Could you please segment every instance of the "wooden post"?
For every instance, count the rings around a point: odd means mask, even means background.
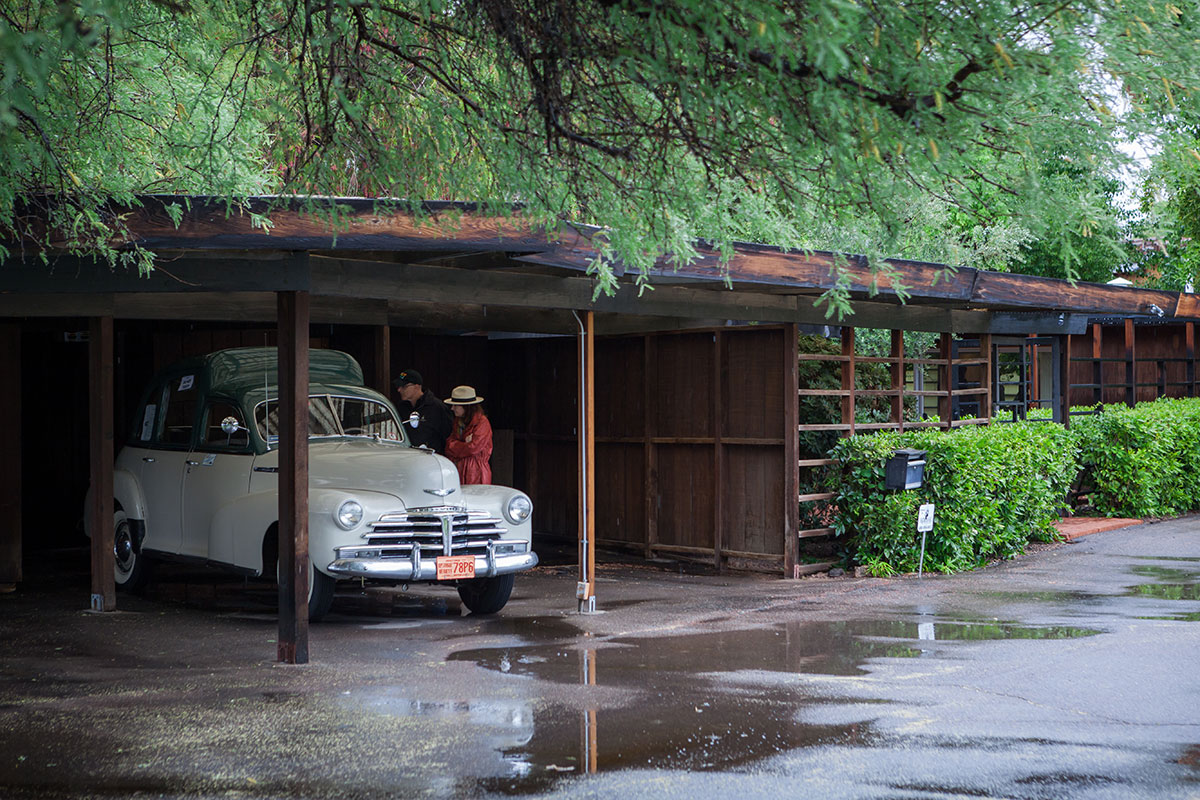
[[[799,552],[799,485],[800,481],[798,429],[799,421],[798,350],[798,326],[792,323],[784,326],[783,366],[784,404],[784,472],[784,570],[785,576],[795,578]]]
[[[904,331],[893,329],[891,333],[890,354],[890,388],[895,393],[890,399],[890,422],[896,423],[900,432],[904,431],[904,399],[905,377],[904,354]]]
[[[113,388],[113,317],[94,317],[89,322],[89,439],[92,530],[91,545],[91,609],[97,611],[114,611],[116,607],[114,565],[114,539],[113,472],[114,460],[113,423],[114,411]]]
[[[279,491],[278,556],[280,561],[279,606],[279,627],[277,641],[277,660],[282,663],[303,664],[309,661],[308,633],[309,550],[308,543],[308,395],[309,373],[309,293],[302,291],[282,291],[277,294],[279,397],[280,434],[279,439]]]
[[[1027,405],[1030,407],[1036,407],[1040,408],[1041,391],[1039,352],[1039,347],[1036,343],[1029,346],[1030,380],[1030,394]],[[1038,336],[1035,334],[1030,334],[1028,338],[1033,339]]]
[[[594,312],[587,311],[582,313],[581,347],[579,369],[580,376],[579,419],[580,498],[579,511],[579,572],[578,611],[595,611],[595,567],[594,458]]]
[[[22,579],[22,430],[21,329],[18,323],[6,323],[0,326],[0,374],[6,376],[6,389],[0,396],[0,419],[8,420],[8,433],[0,438],[0,520],[4,521],[0,533],[0,592],[12,590]]]
[[[722,570],[723,522],[724,497],[726,493],[723,478],[725,464],[722,437],[723,420],[722,415],[724,406],[722,400],[723,388],[726,384],[723,374],[722,334],[719,330],[713,333],[713,346],[714,350],[713,365],[712,403],[714,448],[713,455],[714,463],[713,528],[714,567],[720,574]]]
[[[657,466],[657,450],[653,440],[654,428],[652,411],[655,407],[653,402],[655,393],[658,389],[657,382],[651,377],[656,375],[654,360],[656,339],[653,334],[645,334],[644,339],[644,435],[645,439],[644,460],[646,494],[645,499],[646,532],[645,556],[648,560],[654,553],[654,547],[657,543],[658,503]]]
[[[375,388],[386,397],[395,399],[395,393],[391,386],[390,368],[391,364],[390,335],[390,324],[375,326],[374,331],[375,346],[374,351],[374,366]]]
[[[1124,326],[1125,361],[1126,370],[1125,381],[1126,404],[1131,407],[1136,404],[1136,362],[1134,321],[1130,318],[1126,318]]]
[[[986,390],[984,394],[980,395],[980,406],[981,416],[990,424],[995,400],[993,386],[993,372],[995,355],[993,351],[990,334],[981,334],[979,338],[980,346],[980,355],[985,361],[982,370],[981,388]]]
[[[953,333],[942,333],[940,337],[939,358],[941,362],[938,366],[938,389],[940,393],[938,397],[938,409],[942,427],[949,430],[952,426],[952,404],[951,383],[953,343]]]
[[[1071,388],[1070,379],[1072,351],[1072,338],[1070,334],[1065,334],[1060,337],[1061,345],[1059,349],[1060,356],[1059,373],[1060,377],[1059,382],[1061,396],[1059,399],[1061,421],[1065,428],[1070,428]]]
[[[1100,404],[1104,403],[1103,390],[1103,368],[1102,355],[1103,351],[1102,344],[1102,326],[1098,323],[1092,324],[1092,365],[1093,403]]]
[[[524,391],[525,407],[525,473],[524,486],[532,498],[536,498],[540,487],[538,466],[539,442],[537,435],[541,432],[539,426],[538,408],[539,398],[537,380],[537,350],[529,341],[522,344],[524,364],[525,387]]]
[[[1187,396],[1192,397],[1196,396],[1196,385],[1195,362],[1196,356],[1194,322],[1186,322],[1185,327],[1186,357],[1185,371],[1186,373],[1185,379],[1187,383]]]
[[[841,390],[847,394],[842,395],[841,408],[841,424],[849,427],[842,431],[842,437],[854,436],[855,425],[856,375],[855,342],[855,328],[850,326],[843,326],[841,330],[841,353],[844,359],[841,366]]]

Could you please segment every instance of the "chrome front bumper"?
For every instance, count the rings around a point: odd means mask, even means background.
[[[414,547],[411,555],[397,558],[368,557],[338,558],[327,566],[326,571],[337,577],[356,578],[370,578],[390,580],[437,581],[436,557],[422,557],[419,547]],[[486,554],[475,556],[475,577],[491,577],[523,571],[538,565],[538,556],[531,551],[516,553],[495,554],[495,545],[509,544],[503,540],[490,541]]]

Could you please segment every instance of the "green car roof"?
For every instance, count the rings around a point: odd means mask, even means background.
[[[275,403],[278,397],[277,347],[250,347],[228,349],[184,359],[172,364],[160,372],[147,390],[139,408],[144,408],[147,402],[156,402],[152,397],[164,384],[178,386],[191,375],[190,385],[205,397],[220,397],[234,402],[251,415],[255,406],[266,398]],[[384,395],[364,386],[361,365],[349,354],[337,350],[314,349],[309,352],[309,395],[327,394],[360,397],[378,401],[395,411],[394,406]],[[254,428],[251,437],[257,451],[264,452],[266,446]]]

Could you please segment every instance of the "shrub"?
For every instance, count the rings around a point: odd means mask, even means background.
[[[829,490],[838,493],[835,502],[840,513],[835,525],[838,535],[853,537],[854,558],[877,574],[917,571],[921,536],[916,530],[917,509],[922,502],[936,504],[935,526],[926,543],[925,568],[932,571],[952,572],[975,568],[994,558],[1006,558],[1020,554],[1031,539],[1051,541],[1068,491],[1078,471],[1076,437],[1061,426],[1047,423],[1018,423],[949,431],[931,430],[858,436],[840,441],[830,453],[841,465],[830,471]],[[928,451],[923,489],[891,492],[884,489],[885,461],[896,449],[907,447]]]
[[[1173,515],[1200,509],[1200,399],[1164,399],[1133,406],[1109,406],[1097,415],[1073,419],[1072,429],[1080,440],[1082,473],[1079,490],[1087,493],[1094,509],[1108,516],[1153,517]]]

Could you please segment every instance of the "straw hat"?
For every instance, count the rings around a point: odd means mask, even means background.
[[[477,396],[475,390],[472,386],[462,385],[454,388],[450,398],[445,401],[448,405],[469,405],[482,403],[484,398]]]

